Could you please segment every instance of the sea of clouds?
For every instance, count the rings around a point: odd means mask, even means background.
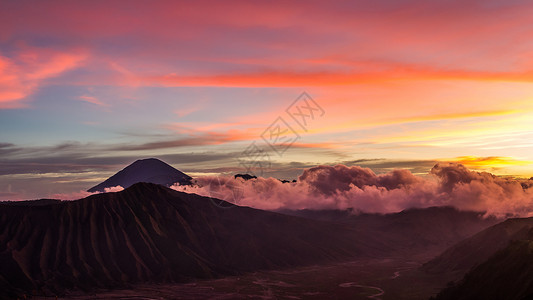
[[[438,163],[424,176],[418,176],[405,169],[394,170],[384,174],[375,174],[371,169],[354,166],[337,165],[333,166],[317,166],[304,170],[296,182],[284,183],[274,178],[258,178],[246,180],[240,177],[226,176],[210,176],[197,178],[193,186],[174,185],[172,189],[218,198],[239,205],[269,210],[286,209],[352,209],[357,212],[380,213],[398,212],[410,208],[421,208],[435,206],[452,206],[462,210],[483,211],[488,215],[503,216],[533,216],[533,179],[504,178],[485,172],[473,171],[458,163]]]

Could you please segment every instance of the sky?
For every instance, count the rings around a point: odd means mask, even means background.
[[[246,173],[291,180],[319,165],[369,168],[379,176],[401,168],[415,175],[428,176],[437,162],[454,162],[475,171],[516,178],[533,178],[533,3],[526,1],[167,1],[24,1],[0,0],[0,200],[32,199],[86,190],[139,158],[157,157],[193,177]]]

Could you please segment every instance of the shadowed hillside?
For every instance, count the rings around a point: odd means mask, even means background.
[[[438,300],[498,300],[502,299],[511,300],[524,300],[533,299],[533,231],[530,230],[526,239],[512,241],[509,245],[492,256],[488,260],[472,269],[459,283],[452,285],[440,292],[436,298]]]
[[[394,245],[397,251],[426,251],[431,249],[440,250],[445,249],[464,239],[469,237],[501,221],[495,218],[483,218],[483,213],[464,211],[460,211],[451,207],[431,207],[423,209],[410,209],[398,213],[384,214],[368,214],[364,213],[356,214],[347,210],[283,210],[279,212],[283,213],[318,220],[336,222],[349,225],[353,228],[364,228],[365,232],[370,232]]]
[[[95,287],[115,287],[138,282],[184,281],[192,278],[209,278],[224,274],[234,274],[239,272],[341,260],[362,255],[379,255],[391,250],[383,244],[374,242],[362,233],[343,225],[295,217],[243,207],[221,208],[212,204],[209,198],[175,191],[156,184],[139,183],[121,192],[95,195],[76,201],[34,205],[30,202],[14,205],[2,205],[0,215],[0,285],[5,296],[25,293],[40,294],[60,294],[66,289],[74,288],[87,289]]]
[[[441,254],[424,265],[423,269],[428,272],[433,273],[456,272],[465,272],[474,266],[483,262],[498,251],[505,248],[511,240],[525,239],[528,235],[529,230],[533,227],[533,218],[517,218],[515,219],[509,219],[486,229],[469,238],[462,241],[451,247]]]

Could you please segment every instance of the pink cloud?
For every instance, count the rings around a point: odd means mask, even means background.
[[[14,108],[24,106],[22,100],[31,94],[42,84],[44,80],[57,76],[80,65],[83,60],[87,58],[87,54],[81,51],[73,51],[69,52],[47,49],[23,47],[15,56],[10,58],[0,55],[0,109],[5,108]]]
[[[82,101],[83,101],[94,104],[98,106],[108,106],[108,104],[102,102],[98,99],[97,98],[92,96],[83,95],[79,97]]]
[[[80,191],[76,192],[68,193],[53,194],[46,198],[62,200],[75,200],[84,198],[92,195],[99,194],[99,192],[93,192],[95,193],[84,191]],[[118,185],[113,187],[105,188],[105,193],[114,192],[118,192],[124,190],[123,186]]]
[[[532,6],[522,4],[491,6],[478,1],[440,4],[406,0],[403,4],[343,2],[334,5],[318,2],[290,3],[278,1],[251,4],[245,1],[198,1],[185,6],[179,2],[163,1],[152,3],[129,1],[129,10],[124,10],[122,3],[112,1],[104,3],[61,2],[60,6],[37,2],[31,6],[13,3],[0,10],[0,17],[3,21],[0,36],[5,40],[15,40],[28,36],[36,35],[83,44],[78,46],[96,48],[114,38],[125,38],[135,40],[134,46],[112,51],[92,49],[113,62],[113,68],[124,75],[130,84],[160,85],[177,86],[189,85],[242,86],[284,86],[353,84],[379,80],[429,78],[433,79],[532,80],[531,70],[533,66],[529,54],[530,33],[522,28],[530,19]],[[198,63],[200,68],[185,69],[168,63],[174,59],[181,59]],[[251,68],[227,68],[204,68],[207,64],[220,63]],[[171,41],[186,42],[188,47],[171,47]]]
[[[124,188],[122,186],[118,185],[117,186],[105,188],[104,191],[105,193],[114,192],[118,192],[124,190]]]
[[[241,178],[208,176],[197,178],[197,186],[174,186],[173,189],[219,198],[240,205],[272,210],[279,209],[343,209],[352,208],[357,211],[376,213],[385,213],[396,212],[411,208],[419,208],[435,206],[453,206],[462,210],[484,211],[489,215],[498,215],[529,216],[533,215],[533,189],[528,188],[531,184],[531,180],[505,179],[488,173],[471,171],[459,164],[451,163],[440,163],[435,166],[426,177],[416,176],[405,170],[397,170],[377,175],[369,169],[356,166],[348,167],[343,165],[329,166],[320,166],[304,170],[297,182],[283,183],[273,178],[259,178],[246,181]]]

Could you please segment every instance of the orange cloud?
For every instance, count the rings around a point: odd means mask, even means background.
[[[290,148],[313,148],[330,149],[334,149],[341,148],[344,146],[340,143],[330,143],[326,142],[314,143],[306,143],[296,142],[290,146],[292,147]]]
[[[470,168],[479,169],[496,169],[508,167],[513,166],[521,166],[533,164],[533,161],[518,160],[511,157],[504,157],[494,156],[488,157],[466,156],[462,156],[448,161],[456,162],[466,166]]]
[[[354,85],[376,82],[426,80],[453,80],[488,81],[533,82],[533,71],[521,72],[492,72],[430,69],[405,66],[406,67],[382,71],[367,70],[362,72],[342,72],[320,71],[302,72],[280,71],[272,71],[252,73],[197,76],[182,76],[174,74],[155,76],[143,76],[135,78],[135,82],[141,82],[145,85],[165,86],[169,87],[176,86],[211,86],[234,87],[287,87],[310,86],[327,86]]]

